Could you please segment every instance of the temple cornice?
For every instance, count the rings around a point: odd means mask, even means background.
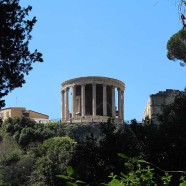
[[[123,91],[125,90],[125,84],[123,82],[116,79],[112,78],[97,76],[85,76],[87,77],[82,77],[71,79],[66,81],[61,84],[62,86],[62,90],[66,89],[67,87],[71,87],[75,85],[90,84],[103,84],[113,86],[119,88]]]

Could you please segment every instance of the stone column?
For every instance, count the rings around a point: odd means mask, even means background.
[[[85,84],[81,85],[81,116],[84,116],[85,114]]]
[[[121,108],[121,90],[122,89],[118,88],[118,119],[121,119],[121,111],[122,113]]]
[[[72,118],[75,118],[76,114],[76,88],[75,84],[72,88]]]
[[[65,95],[65,120],[68,120],[69,118],[69,88],[66,88]]]
[[[115,88],[113,85],[112,90],[112,116],[114,119],[116,115],[115,102]]]
[[[93,116],[97,115],[96,114],[96,84],[92,84],[92,106]]]
[[[62,120],[64,120],[65,116],[65,94],[64,90],[61,91],[62,97]]]
[[[107,116],[107,92],[106,89],[107,87],[104,83],[103,86],[103,116]]]
[[[121,91],[121,119],[124,120],[124,91]]]

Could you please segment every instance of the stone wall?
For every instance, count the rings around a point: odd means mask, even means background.
[[[174,102],[175,97],[181,93],[181,91],[177,90],[168,89],[165,91],[161,91],[155,94],[150,95],[150,97],[145,108],[143,116],[143,120],[148,119],[152,120],[153,122],[158,124],[158,120],[157,116],[160,114],[162,114],[163,108],[165,106],[170,104]]]

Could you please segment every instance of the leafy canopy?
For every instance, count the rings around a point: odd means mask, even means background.
[[[22,87],[25,82],[24,76],[27,75],[32,68],[32,63],[37,62],[43,62],[42,54],[36,50],[33,52],[30,51],[28,46],[30,41],[33,38],[30,34],[36,22],[36,17],[34,17],[30,20],[25,18],[29,15],[29,13],[32,9],[31,5],[25,8],[20,6],[19,0],[0,0],[0,99],[8,94],[9,92],[18,87]],[[4,100],[0,100],[0,108],[5,105]]]
[[[186,29],[184,29],[186,28],[182,29],[171,37],[167,44],[167,51],[168,49],[167,55],[168,59],[175,61],[175,60],[179,60],[184,62],[185,64],[186,62]]]

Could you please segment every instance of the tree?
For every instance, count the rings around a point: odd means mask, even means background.
[[[164,158],[162,161],[162,166],[164,169],[163,164],[165,165],[167,169],[178,170],[185,170],[186,168],[185,152],[186,146],[186,114],[185,116],[186,110],[186,94],[184,93],[176,97],[174,102],[171,104],[165,107],[165,108],[162,115],[160,116],[160,120],[161,124],[159,126],[159,132],[162,137],[162,141],[161,144],[162,150],[164,153]]]
[[[109,183],[94,184],[94,185],[115,186],[150,186],[154,185],[158,186],[163,185],[169,186],[174,185],[184,186],[186,185],[186,181],[184,176],[179,176],[179,180],[177,184],[172,184],[172,182],[173,172],[169,172],[162,170],[161,169],[161,173],[157,173],[156,169],[160,170],[160,168],[152,164],[151,163],[137,157],[129,157],[122,153],[118,153],[118,156],[124,159],[124,169],[118,174],[117,175],[114,171],[108,176],[109,180],[111,179],[111,181],[106,180]],[[66,171],[66,175],[57,175],[57,177],[62,179],[65,180],[65,185],[68,186],[89,186],[90,184],[86,182],[78,180],[74,178],[75,174],[75,169],[74,171],[73,167],[69,166]],[[180,172],[184,173],[184,170]],[[122,162],[121,167],[123,164]]]
[[[32,168],[34,161],[33,157],[28,154],[24,154],[24,151],[22,151],[15,141],[10,137],[8,135],[4,134],[3,136],[3,140],[0,143],[0,185],[8,186],[9,185],[19,186],[20,185],[25,186],[23,185],[28,185],[30,175],[31,175]]]
[[[37,62],[43,62],[42,54],[36,50],[32,53],[29,49],[29,43],[32,38],[30,34],[36,22],[36,17],[34,17],[30,20],[26,18],[32,9],[31,5],[26,8],[20,6],[19,0],[0,0],[0,99],[5,96],[10,92],[16,88],[21,87],[25,82],[24,76],[29,74],[29,72],[32,68],[32,63]],[[0,100],[0,108],[6,105],[4,100]]]
[[[182,12],[186,11],[185,10],[186,2],[185,0],[178,0],[178,5],[179,13]]]
[[[20,147],[26,150],[28,148],[29,148],[35,144],[41,143],[45,140],[52,137],[57,136],[57,132],[56,132],[59,128],[60,126],[56,124],[50,125],[50,123],[46,125],[39,123],[39,124],[32,120],[28,118],[23,116],[24,117],[20,117],[8,118],[3,122],[2,126],[2,130],[14,138]]]
[[[185,0],[179,0],[175,2],[179,3],[178,4],[178,10],[182,24],[183,28],[172,36],[171,37],[168,41],[167,44],[167,51],[168,49],[167,55],[168,59],[175,61],[175,60],[179,60],[181,61],[180,65],[183,66],[185,65],[186,61],[186,54],[185,56],[186,50],[186,28],[185,17],[183,13],[185,12],[186,2]]]
[[[179,181],[180,172],[186,169],[185,151],[186,147],[186,124],[185,126],[186,120],[186,96],[185,92],[181,92],[175,99],[173,103],[164,107],[162,115],[159,115],[159,126],[155,123],[151,125],[143,126],[141,132],[135,133],[141,141],[143,141],[145,148],[145,160],[146,160],[167,171],[169,170],[174,172],[172,175],[172,182],[171,180],[172,185],[178,185]]]
[[[168,42],[167,44],[167,48],[168,52],[167,55],[168,59],[172,60],[176,61],[174,60],[179,60],[185,62],[180,64],[185,64],[186,62],[186,28],[185,28],[183,29],[182,29],[171,37]]]
[[[72,139],[68,137],[55,137],[44,141],[44,143],[40,145],[35,149],[33,150],[35,158],[36,158],[36,162],[34,166],[34,171],[32,172],[31,181],[32,185],[42,186],[45,185],[56,186],[61,185],[61,181],[56,177],[57,174],[64,173],[67,167],[69,162],[71,159],[74,152],[76,146],[76,142]]]
[[[70,163],[70,164],[75,170],[75,178],[78,180],[82,180],[86,182],[91,186],[97,185],[106,181],[108,176],[112,172],[118,173],[122,171],[122,167],[123,161],[122,159],[118,159],[117,154],[119,152],[123,152],[130,156],[140,155],[141,150],[141,146],[138,142],[136,138],[130,130],[129,126],[125,125],[117,125],[109,121],[106,123],[100,123],[99,125],[100,129],[99,136],[95,136],[94,134],[87,136],[86,140],[82,141],[77,144],[76,150]],[[92,128],[96,126],[91,125]]]

